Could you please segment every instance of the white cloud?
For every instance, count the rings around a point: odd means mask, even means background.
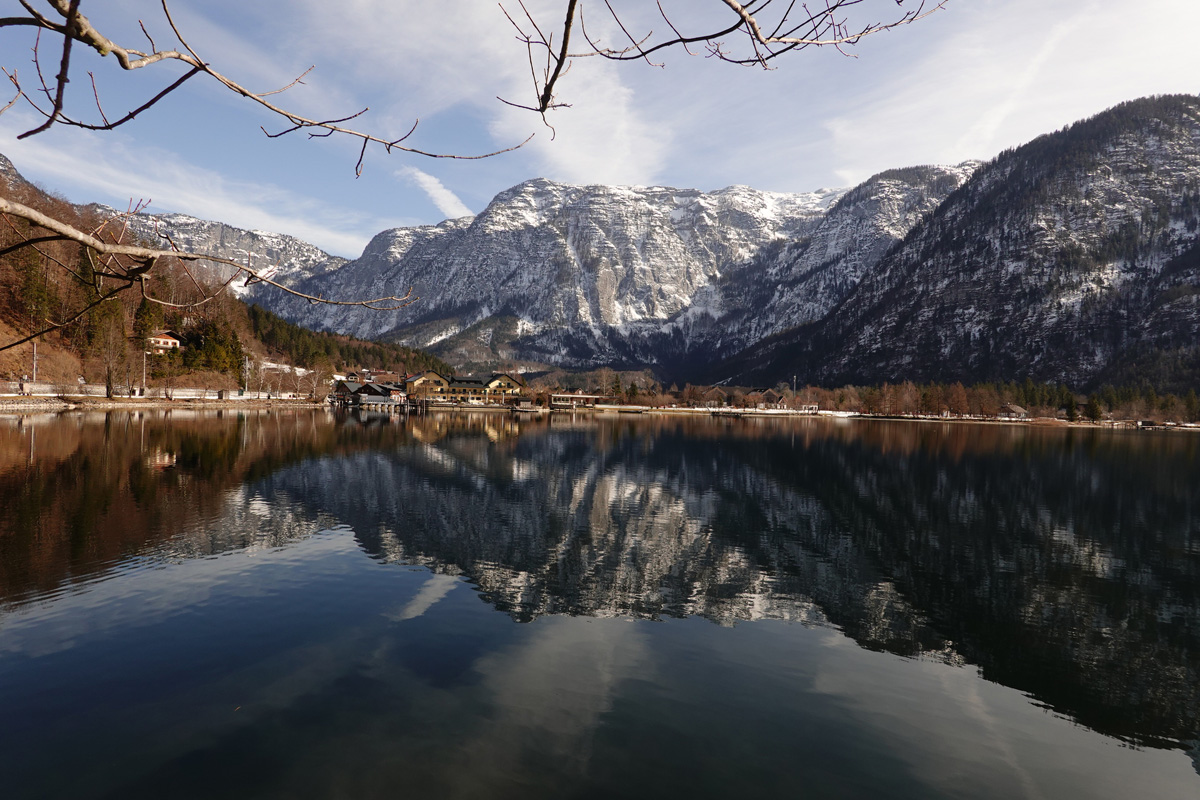
[[[406,166],[395,172],[398,176],[407,180],[425,192],[433,203],[449,220],[473,215],[472,211],[449,189],[437,178],[412,166]]]
[[[862,82],[843,105],[824,119],[831,161],[842,182],[854,183],[881,169],[920,163],[954,163],[970,158],[987,158],[1123,101],[1150,94],[1195,91],[1194,77],[1200,69],[1200,52],[1190,41],[1190,32],[1200,26],[1200,7],[1164,0],[1148,0],[1135,16],[1113,14],[1106,5],[1089,1],[1048,4],[1034,0],[1008,0],[1004,2],[952,3],[931,26],[924,23],[904,32],[903,47],[888,55],[886,64],[872,70],[873,83]]]
[[[548,120],[555,129],[535,128],[537,136],[525,147],[536,157],[544,177],[576,183],[648,184],[656,181],[668,156],[673,137],[670,130],[654,123],[638,99],[636,91],[623,81],[625,73],[616,65],[596,61],[574,70],[562,87],[562,99],[573,107],[549,113]],[[498,141],[513,140],[530,129],[531,113],[505,107],[499,111],[490,128]]]

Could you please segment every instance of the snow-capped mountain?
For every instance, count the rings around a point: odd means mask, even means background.
[[[414,346],[433,348],[459,363],[530,359],[549,363],[598,364],[620,358],[621,345],[630,338],[656,329],[712,294],[712,287],[748,265],[769,245],[781,245],[808,237],[843,192],[831,190],[791,195],[734,187],[711,193],[658,187],[569,186],[537,178],[500,193],[480,215],[432,226],[390,230],[377,235],[357,261],[299,287],[304,290],[332,280],[343,295],[362,296],[401,294],[411,286],[420,302],[393,315],[346,307],[315,308],[301,301],[261,293],[262,302],[281,314],[313,326],[368,337],[394,338]]]
[[[29,186],[28,183],[8,158],[0,153],[0,186]]]
[[[452,363],[474,366],[516,361],[583,367],[606,365],[658,365],[666,371],[728,355],[795,324],[820,319],[845,297],[880,256],[974,171],[975,163],[949,168],[931,167],[890,171],[852,190],[822,190],[805,194],[778,194],[738,186],[710,193],[659,187],[567,186],[538,178],[499,194],[480,215],[426,227],[398,229],[378,234],[359,259],[298,286],[311,292],[332,281],[343,294],[368,297],[402,293],[410,287],[421,300],[393,316],[359,308],[320,307],[266,291],[255,292],[259,302],[302,324],[367,337],[383,337],[434,350]]]

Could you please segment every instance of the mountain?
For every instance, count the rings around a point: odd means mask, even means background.
[[[768,244],[806,237],[841,192],[828,190],[798,195],[777,194],[736,187],[706,194],[693,190],[596,186],[576,187],[537,178],[500,193],[480,215],[426,227],[396,229],[378,234],[357,260],[297,287],[304,291],[334,280],[341,292],[353,295],[395,294],[412,287],[421,300],[403,312],[391,316],[352,308],[311,308],[301,300],[263,295],[261,300],[283,315],[319,327],[352,332],[358,336],[389,337],[434,348],[453,361],[533,360],[578,366],[623,360],[622,344],[633,332],[654,329],[681,312],[730,271],[745,265]]]
[[[10,160],[0,153],[0,186],[6,186],[15,189],[19,188],[32,189],[33,187],[19,172]]]
[[[402,292],[411,286],[421,301],[391,317],[359,308],[314,307],[301,300],[258,290],[259,301],[286,317],[311,326],[397,340],[434,351],[454,364],[476,366],[509,361],[576,367],[655,365],[674,374],[728,355],[798,323],[820,319],[844,297],[882,254],[971,174],[975,163],[953,168],[927,167],[883,173],[850,191],[822,190],[806,194],[778,194],[737,186],[710,193],[659,187],[568,186],[539,178],[499,194],[480,215],[426,227],[398,229],[378,234],[359,259],[297,285],[301,291],[313,292],[333,281],[344,294],[369,296]]]
[[[78,377],[123,387],[142,374],[142,348],[127,346],[139,325],[147,330],[169,327],[184,343],[176,360],[151,359],[145,365],[145,377],[187,385],[193,372],[210,388],[233,388],[245,374],[245,356],[254,361],[298,366],[310,370],[315,382],[330,369],[344,370],[365,367],[381,370],[449,369],[441,360],[396,344],[365,341],[307,330],[285,321],[262,308],[249,307],[225,294],[196,314],[179,307],[143,304],[141,293],[128,290],[39,340],[38,364],[41,381],[59,384],[74,383]],[[79,206],[50,195],[24,179],[10,160],[0,155],[0,195],[85,230],[122,231],[124,243],[142,242],[216,254],[295,280],[318,269],[333,268],[346,262],[296,238],[262,231],[249,231],[177,214],[120,214],[102,205]],[[31,321],[39,315],[59,315],[59,309],[78,308],[90,299],[71,268],[85,258],[82,249],[72,244],[39,242],[36,250],[18,245],[29,233],[16,224],[0,229],[0,284],[10,288],[0,299],[0,341],[10,341],[30,331]],[[186,302],[190,281],[176,264],[157,265],[150,295]],[[30,372],[32,348],[17,347],[0,354],[0,377],[10,379]],[[192,275],[222,281],[235,271],[229,266],[200,262],[189,269]],[[279,385],[279,370],[257,371],[258,384]],[[246,295],[244,281],[231,285],[235,293]],[[106,325],[113,336],[99,335]],[[297,380],[288,389],[300,390]]]
[[[1172,96],[1133,101],[1002,154],[982,167],[877,263],[838,307],[816,322],[760,342],[714,369],[709,377],[741,383],[766,382],[791,373],[825,384],[911,380],[989,380],[1028,377],[1085,386],[1147,379],[1164,388],[1195,386],[1200,374],[1200,97]]]

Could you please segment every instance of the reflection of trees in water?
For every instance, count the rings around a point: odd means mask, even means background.
[[[778,425],[733,427],[725,436],[695,435],[689,423],[647,425],[619,421],[495,442],[477,435],[450,433],[431,445],[325,463],[318,486],[349,486],[317,501],[354,527],[365,548],[379,559],[414,562],[472,577],[486,599],[519,620],[552,613],[654,617],[699,614],[724,624],[765,617],[837,624],[864,647],[978,664],[987,678],[1028,691],[1050,706],[1102,731],[1143,742],[1195,738],[1200,651],[1195,438],[1152,439],[1102,432],[883,423],[809,426],[796,434]]]
[[[278,546],[299,536],[295,520],[262,513],[263,500],[241,490],[243,485],[287,466],[322,454],[348,452],[406,437],[396,426],[384,433],[364,432],[358,425],[336,426],[327,415],[310,413],[234,412],[217,413],[115,411],[111,412],[16,418],[0,430],[0,504],[0,605],[21,602],[103,574],[128,559],[138,557],[179,558],[208,555],[256,545]]]

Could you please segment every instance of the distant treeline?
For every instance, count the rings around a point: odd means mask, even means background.
[[[1107,419],[1200,422],[1200,398],[1194,388],[1182,393],[1162,393],[1147,381],[1116,386],[1107,385],[1089,394],[1078,392],[1063,383],[1040,383],[1028,378],[1022,381],[965,383],[916,383],[909,381],[879,385],[847,385],[835,389],[808,385],[795,388],[783,382],[771,387],[717,386],[689,384],[664,387],[649,370],[618,372],[603,368],[591,371],[570,373],[560,370],[529,378],[530,388],[534,393],[581,390],[642,405],[659,406],[671,405],[748,407],[779,402],[788,407],[816,404],[822,409],[881,415],[939,415],[994,417],[1005,411],[1004,406],[1018,406],[1032,416],[1064,417],[1070,420]]]
[[[253,334],[268,350],[281,356],[283,360],[301,367],[312,368],[325,361],[334,370],[356,369],[361,367],[404,373],[410,373],[430,369],[446,373],[452,372],[446,363],[430,354],[401,345],[363,340],[324,332],[315,332],[287,321],[254,303],[248,307],[248,313]]]
[[[877,386],[846,386],[835,390],[808,386],[796,392],[797,402],[815,402],[825,408],[883,415],[939,414],[948,413],[958,416],[998,416],[1006,406],[1018,406],[1034,416],[1063,416],[1069,420],[1084,419],[1098,421],[1104,418],[1166,420],[1181,422],[1200,422],[1200,400],[1194,388],[1182,394],[1169,393],[1161,394],[1148,383],[1119,386],[1105,386],[1089,394],[1077,393],[1065,384],[1039,383],[1027,379],[1022,382],[996,382],[967,385],[958,382],[949,384],[938,383],[918,384],[907,382]],[[791,390],[781,384],[777,389],[790,398]]]

